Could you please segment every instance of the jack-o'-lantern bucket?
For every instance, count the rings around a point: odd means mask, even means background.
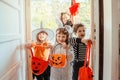
[[[48,61],[46,61],[36,57],[32,57],[31,65],[32,71],[35,75],[40,75],[41,74],[47,69],[48,65]]]
[[[57,44],[54,48],[52,52],[52,54],[50,54],[50,63],[52,67],[59,68],[64,68],[66,65],[66,50],[61,44]]]

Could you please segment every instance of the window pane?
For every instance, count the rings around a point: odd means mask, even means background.
[[[69,8],[71,5],[71,0],[31,0],[31,18],[32,26],[32,30],[43,27],[45,28],[49,28],[53,30],[55,33],[56,27],[57,29],[59,25],[60,26],[61,23],[59,17],[60,19],[60,13],[63,12],[69,12]],[[81,22],[82,23],[86,26],[87,29],[86,30],[87,33],[86,36],[89,36],[90,32],[90,0],[77,0],[75,1],[80,3],[79,13],[75,16],[75,23]]]

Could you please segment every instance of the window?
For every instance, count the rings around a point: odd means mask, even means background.
[[[71,0],[31,0],[31,14],[32,30],[42,27],[46,28],[50,28],[51,29],[55,32],[56,29],[60,23],[60,21],[59,17],[61,12],[69,12],[69,8],[71,5]],[[76,17],[75,15],[75,23],[79,22],[83,23],[86,27],[87,31],[85,32],[87,32],[86,36],[89,36],[90,32],[90,0],[77,0],[75,1],[80,3],[80,6],[79,13]]]

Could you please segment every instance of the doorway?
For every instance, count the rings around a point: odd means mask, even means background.
[[[61,12],[68,12],[69,14],[69,9],[71,5],[72,0],[31,0],[31,31],[32,31],[38,28],[43,27],[41,28],[45,27],[43,28],[49,28],[53,30],[55,33],[56,28],[57,28],[61,26],[60,15]],[[87,34],[86,37],[90,36],[91,31],[90,28],[91,24],[90,26],[91,18],[90,20],[91,16],[90,11],[91,8],[90,4],[90,0],[77,0],[75,1],[80,3],[80,7],[78,15],[77,14],[74,18],[74,22],[76,23],[80,22],[84,24],[86,26],[87,32],[86,30]]]
[[[49,28],[53,30],[54,30],[54,34],[55,32],[55,31],[58,27],[59,24],[60,26],[60,13],[63,12],[69,12],[69,8],[71,5],[71,1],[73,0],[66,0],[64,3],[64,0],[30,0],[31,6],[30,8],[31,12],[31,32],[36,29],[39,28]],[[94,7],[90,5],[92,4],[92,5],[95,3],[91,2],[94,0],[77,0],[75,1],[80,2],[80,7],[78,15],[77,15],[74,17],[75,23],[81,22],[81,23],[85,24],[86,28],[86,32],[87,32],[86,38],[90,38],[88,37],[91,36],[90,34],[93,32],[92,38],[96,36],[94,35],[97,33],[93,33],[95,32],[95,25],[94,27],[90,27],[93,26],[94,19],[92,22],[92,18],[94,18],[90,16],[92,15],[93,17],[93,13],[91,13],[93,9],[90,9]],[[96,60],[94,59],[92,60],[91,65],[92,67],[96,67],[94,66],[94,62],[93,60]],[[94,53],[94,49],[95,50],[94,48],[92,52]],[[98,55],[93,55],[93,57],[96,56]],[[97,73],[96,75],[98,75]]]

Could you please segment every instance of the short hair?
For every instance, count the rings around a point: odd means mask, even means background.
[[[83,27],[85,26],[81,23],[77,23],[79,24],[74,24],[74,27],[73,32],[76,33],[79,27]]]

